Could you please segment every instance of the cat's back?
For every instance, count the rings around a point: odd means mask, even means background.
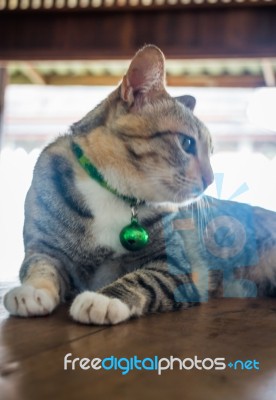
[[[70,151],[71,135],[67,135],[61,136],[51,143],[44,148],[39,156],[34,168],[32,185],[42,183],[43,178],[49,178],[53,175],[53,170],[62,173],[65,167],[68,170],[70,166],[73,170],[73,158]]]
[[[68,134],[60,137],[43,149],[34,168],[33,178],[27,198],[27,206],[30,195],[35,196],[42,200],[49,200],[53,206],[59,202],[64,202],[74,210],[74,206],[78,208],[74,211],[79,211],[81,215],[83,210],[79,209],[80,203],[84,203],[75,188],[77,179],[80,179],[81,172],[76,162],[71,149],[72,136]],[[68,200],[73,201],[75,197],[75,205]]]
[[[25,206],[24,240],[25,248],[30,249],[35,248],[55,256],[55,251],[72,254],[79,254],[80,249],[84,250],[85,239],[81,245],[81,243],[88,231],[87,227],[93,219],[91,212],[87,207],[82,197],[76,188],[76,182],[78,170],[75,164],[70,145],[71,141],[69,136],[62,136],[43,150],[36,163],[34,170],[32,183],[26,197]]]

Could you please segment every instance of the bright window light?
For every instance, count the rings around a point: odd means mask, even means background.
[[[250,122],[255,125],[261,128],[267,129],[276,132],[276,88],[262,88],[256,90],[252,96],[247,109],[247,115]]]
[[[1,244],[0,261],[0,280],[10,280],[16,278],[24,254],[22,233],[24,217],[24,199],[31,181],[33,168],[39,153],[46,143],[67,131],[68,127],[94,107],[114,89],[110,87],[58,87],[27,85],[12,85],[7,88],[5,104],[3,145],[0,160],[0,239]],[[276,129],[276,89],[263,89],[255,91],[251,89],[176,88],[169,88],[170,95],[175,96],[190,94],[197,98],[196,115],[206,123],[214,138],[220,142],[220,147],[211,160],[216,180],[206,193],[215,197],[243,202],[256,205],[276,211],[276,195],[275,184],[276,168],[275,133],[267,133],[257,126]],[[255,137],[270,151],[264,154],[258,147],[252,146]],[[247,115],[252,123],[256,120],[260,122],[254,126],[248,122]]]

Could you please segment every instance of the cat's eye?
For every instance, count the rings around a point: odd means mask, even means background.
[[[179,136],[179,140],[182,148],[186,153],[191,154],[195,154],[196,150],[196,143],[194,139],[186,135],[180,134]]]

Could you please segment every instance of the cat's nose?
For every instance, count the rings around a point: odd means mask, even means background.
[[[205,190],[208,186],[212,184],[214,180],[214,176],[213,171],[211,167],[212,166],[205,166],[204,170],[202,172],[202,181],[204,189]]]

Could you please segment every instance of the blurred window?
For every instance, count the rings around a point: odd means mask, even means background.
[[[1,245],[0,260],[0,280],[7,280],[16,277],[24,254],[22,235],[24,212],[24,199],[32,178],[33,167],[42,148],[60,134],[66,133],[69,126],[97,105],[113,89],[109,87],[59,87],[28,85],[10,85],[6,90],[2,147],[0,162],[0,241]],[[173,95],[191,94],[197,98],[195,113],[207,125],[213,136],[215,148],[212,163],[215,174],[215,183],[208,189],[207,193],[218,198],[236,200],[267,208],[276,211],[275,173],[276,169],[276,116],[271,107],[276,104],[276,94],[274,89],[264,89],[258,90],[248,89],[180,88],[169,88],[169,92]]]

